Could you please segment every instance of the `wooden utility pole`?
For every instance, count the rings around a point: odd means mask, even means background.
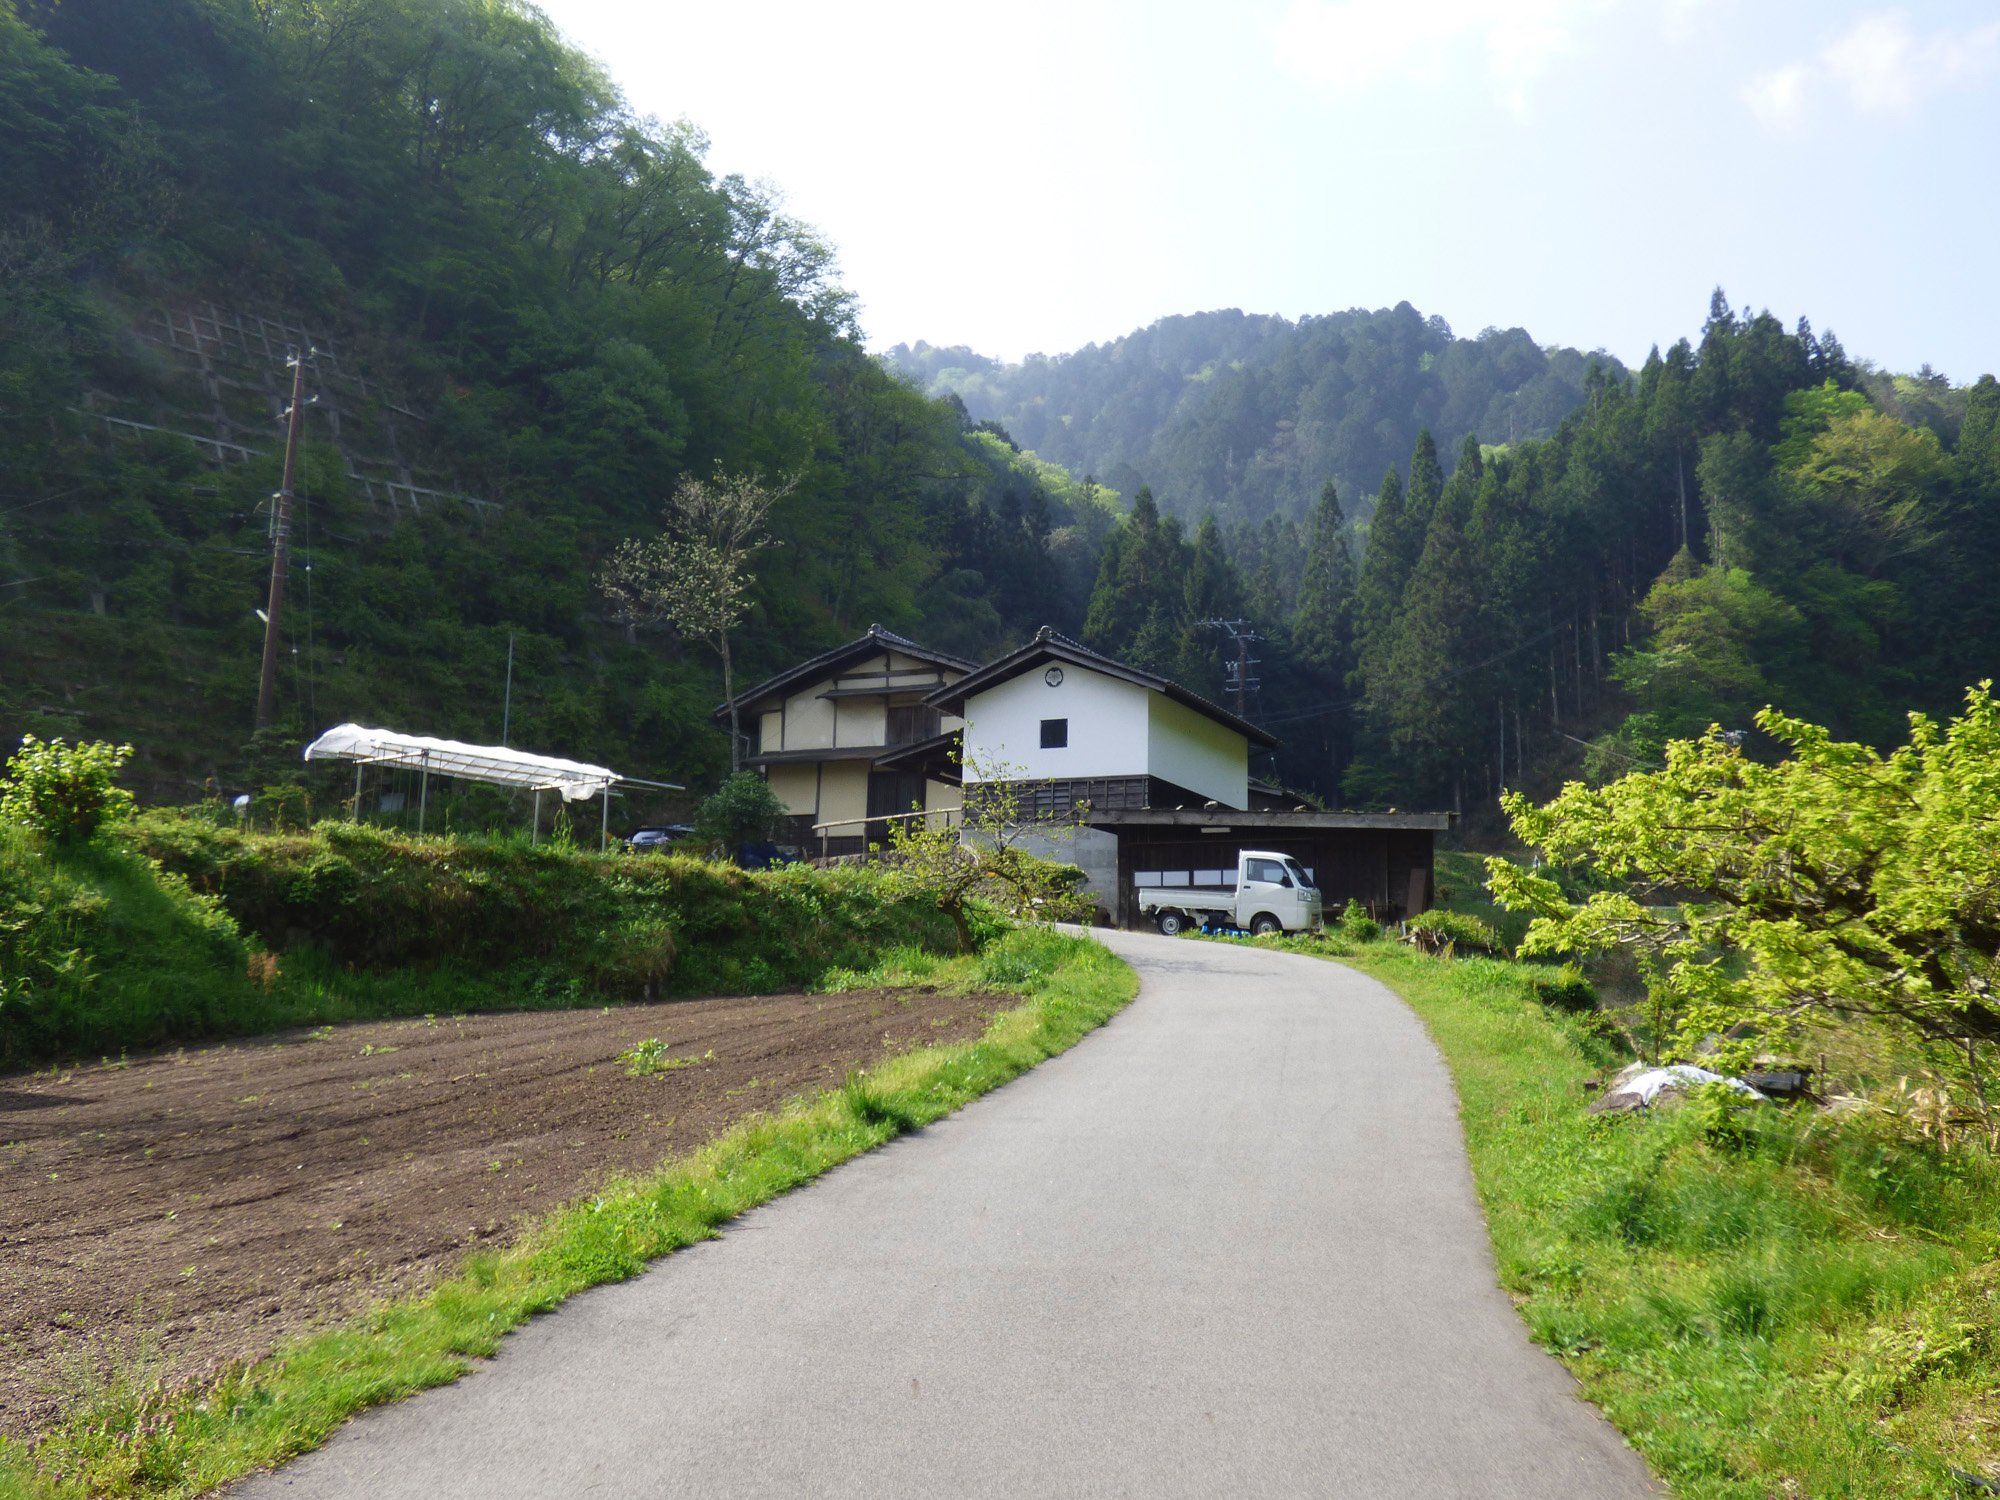
[[[1235,661],[1224,663],[1229,681],[1224,685],[1234,694],[1238,718],[1247,717],[1247,698],[1261,687],[1260,681],[1252,675],[1252,668],[1262,663],[1249,655],[1251,645],[1262,638],[1245,619],[1209,619],[1199,622],[1207,627],[1222,630],[1236,649]]]
[[[293,377],[281,487],[275,499],[271,567],[256,721],[257,730],[271,724],[275,703],[281,616],[288,568],[288,546],[296,462],[303,412],[303,378],[305,359],[303,352],[290,358]]]

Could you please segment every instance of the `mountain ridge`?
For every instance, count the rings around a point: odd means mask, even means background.
[[[1327,479],[1352,498],[1372,495],[1389,466],[1407,457],[1419,431],[1429,428],[1440,449],[1450,454],[1470,432],[1500,443],[1547,436],[1585,399],[1591,364],[1619,381],[1630,374],[1613,355],[1538,344],[1525,330],[1488,328],[1469,340],[1405,300],[1390,308],[1353,308],[1294,319],[1231,308],[1166,316],[1118,338],[1055,356],[1032,354],[1010,363],[961,347],[903,343],[876,354],[881,363],[930,395],[957,398],[973,421],[998,425],[1015,443],[1079,474],[1089,474],[1131,499],[1141,487],[1153,489],[1164,511],[1192,519],[1206,513],[1255,524],[1272,515],[1301,516]]]

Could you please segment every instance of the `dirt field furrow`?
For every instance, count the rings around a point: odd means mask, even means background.
[[[590,1011],[478,1014],[331,1027],[54,1073],[0,1077],[0,1431],[29,1432],[58,1414],[92,1378],[148,1349],[152,1377],[184,1381],[445,1273],[468,1246],[507,1240],[525,1220],[588,1192],[597,1182],[693,1149],[741,1118],[915,1045],[973,1037],[1009,998],[903,990],[682,1001]],[[631,1077],[617,1054],[654,1036],[685,1066]]]

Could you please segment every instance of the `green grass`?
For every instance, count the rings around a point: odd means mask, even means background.
[[[1435,895],[1437,908],[1477,918],[1497,931],[1510,950],[1516,948],[1524,935],[1530,919],[1526,914],[1509,912],[1491,900],[1485,888],[1485,853],[1460,850],[1437,850],[1434,856]]]
[[[249,948],[219,904],[196,894],[182,881],[163,875],[126,847],[115,845],[45,853],[22,830],[0,824],[0,1069],[59,1055],[114,1051],[178,1032],[198,1034],[229,1026],[233,1017],[253,1012],[263,1000],[261,988],[247,973]]]
[[[1565,1015],[1535,1003],[1533,981],[1551,971],[1492,959],[1430,959],[1395,944],[1340,944],[1346,961],[1392,985],[1421,1016],[1454,1072],[1472,1164],[1503,1279],[1535,1338],[1558,1355],[1679,1496],[1754,1500],[1772,1496],[1946,1496],[1972,1493],[1947,1468],[2000,1473],[2000,1170],[1990,1155],[1899,1137],[1883,1119],[1701,1101],[1646,1117],[1590,1117],[1590,1084],[1621,1061],[1586,1015]]]
[[[631,1277],[659,1256],[714,1236],[727,1220],[899,1135],[948,1113],[1072,1045],[1123,1007],[1137,991],[1132,971],[1096,943],[1036,929],[1019,929],[969,959],[927,961],[926,983],[982,989],[1002,975],[1028,999],[996,1017],[977,1041],[908,1052],[829,1091],[744,1123],[693,1155],[560,1210],[506,1250],[471,1255],[452,1279],[423,1296],[395,1300],[341,1328],[298,1340],[204,1388],[162,1393],[139,1377],[99,1397],[33,1446],[0,1440],[0,1498],[28,1500],[191,1495],[314,1448],[357,1411],[457,1378],[474,1358],[493,1354],[506,1331],[582,1289]]]
[[[0,1069],[337,1021],[482,1009],[557,1009],[676,995],[760,993],[814,986],[828,973],[868,968],[890,947],[942,953],[957,946],[953,923],[920,893],[892,890],[874,868],[755,872],[682,856],[599,855],[504,838],[413,835],[337,822],[293,833],[253,833],[194,814],[154,809],[84,850],[46,848],[17,829],[0,829]]]

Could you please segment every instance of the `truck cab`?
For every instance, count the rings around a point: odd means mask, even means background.
[[[1240,850],[1235,881],[1232,887],[1150,888],[1137,892],[1137,909],[1151,917],[1161,933],[1172,937],[1192,926],[1227,926],[1256,934],[1317,929],[1323,922],[1323,900],[1309,873],[1290,856],[1276,851]]]

